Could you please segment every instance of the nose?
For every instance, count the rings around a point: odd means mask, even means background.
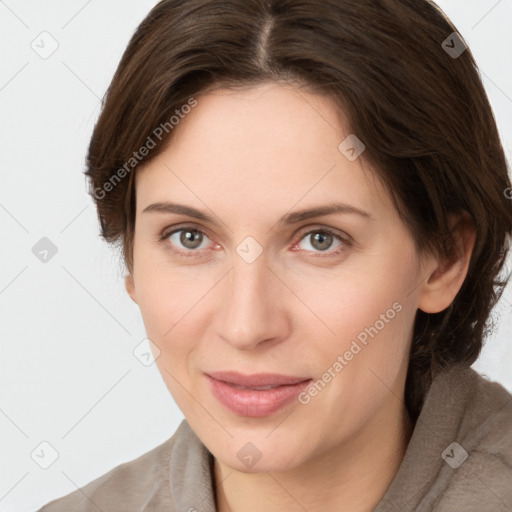
[[[233,260],[233,266],[224,280],[219,298],[220,304],[218,314],[216,315],[217,333],[224,341],[241,350],[251,350],[263,344],[267,346],[272,342],[276,343],[285,338],[288,323],[283,285],[269,266],[264,253],[251,263],[245,261],[235,253]]]

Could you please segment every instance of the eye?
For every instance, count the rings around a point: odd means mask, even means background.
[[[337,254],[344,250],[346,245],[351,245],[348,236],[344,237],[326,228],[319,228],[309,231],[303,235],[298,245],[305,250],[310,251],[311,249],[300,245],[302,242],[309,239],[309,243],[310,247],[313,247],[313,252],[328,252],[328,255]],[[336,241],[335,250],[328,251],[332,246]]]
[[[193,226],[180,226],[169,231],[165,231],[160,237],[160,241],[170,244],[172,251],[185,256],[196,256],[200,254],[201,250],[208,248],[207,240],[211,241],[205,232]],[[326,253],[331,256],[336,255],[344,251],[347,247],[351,245],[351,241],[348,235],[343,236],[330,229],[324,228],[316,228],[304,233],[297,245],[300,250],[304,250],[309,252]],[[309,245],[312,249],[301,245],[309,239]],[[217,244],[213,244],[214,248],[221,247]],[[291,250],[298,250],[295,247]],[[330,250],[334,246],[334,250]]]
[[[195,252],[200,252],[197,250],[204,249],[208,246],[203,243],[209,239],[205,232],[194,227],[186,226],[183,226],[163,233],[161,237],[161,241],[168,241],[172,246],[176,247],[175,251],[182,254],[193,256]]]

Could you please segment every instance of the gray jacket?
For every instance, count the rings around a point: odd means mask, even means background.
[[[489,381],[469,367],[458,367],[437,376],[428,392],[403,460],[394,479],[374,512],[512,512],[512,395],[498,383]],[[216,512],[213,473],[213,457],[192,430],[187,421],[183,420],[173,436],[162,444],[134,460],[120,465],[81,488],[44,506],[39,512],[145,512],[154,511],[177,512]]]

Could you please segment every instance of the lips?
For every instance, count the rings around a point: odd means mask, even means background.
[[[211,372],[207,374],[213,378],[227,383],[245,388],[257,389],[258,388],[264,388],[269,389],[273,387],[288,385],[294,385],[311,379],[308,377],[297,377],[278,374],[268,374],[270,373],[260,374],[246,375],[236,372],[229,371],[227,372]]]
[[[211,392],[217,400],[233,413],[248,417],[261,417],[268,416],[291,404],[301,392],[308,387],[312,378],[294,377],[276,374],[267,374],[245,375],[235,372],[216,372],[214,373],[206,374]]]

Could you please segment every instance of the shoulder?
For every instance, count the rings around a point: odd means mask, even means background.
[[[427,394],[404,457],[394,479],[374,512],[391,512],[397,510],[421,512],[445,512],[457,510],[468,512],[511,512],[512,504],[512,395],[499,383],[490,381],[470,367],[461,365],[442,372],[436,376]]]
[[[459,378],[466,387],[466,399],[464,403],[464,412],[457,430],[452,448],[447,447],[443,455],[445,463],[444,469],[449,475],[449,480],[437,503],[439,510],[455,510],[463,504],[467,511],[479,510],[508,511],[512,509],[512,395],[501,384],[489,380],[472,369],[465,372],[455,373],[453,378]]]
[[[449,377],[447,391],[461,389],[460,396],[456,393],[452,396],[445,396],[443,400],[459,400],[458,407],[461,411],[458,424],[456,431],[456,435],[472,453],[485,453],[500,460],[512,471],[512,394],[499,383],[489,380],[485,375],[477,373],[473,368],[464,368],[459,370],[455,369]]]
[[[39,512],[85,512],[103,510],[111,512],[131,510],[156,510],[160,509],[173,510],[171,506],[172,500],[169,480],[171,456],[179,445],[183,454],[190,436],[191,429],[184,419],[173,436],[163,443],[133,460],[121,464],[77,490],[65,496],[50,502],[41,508]]]

